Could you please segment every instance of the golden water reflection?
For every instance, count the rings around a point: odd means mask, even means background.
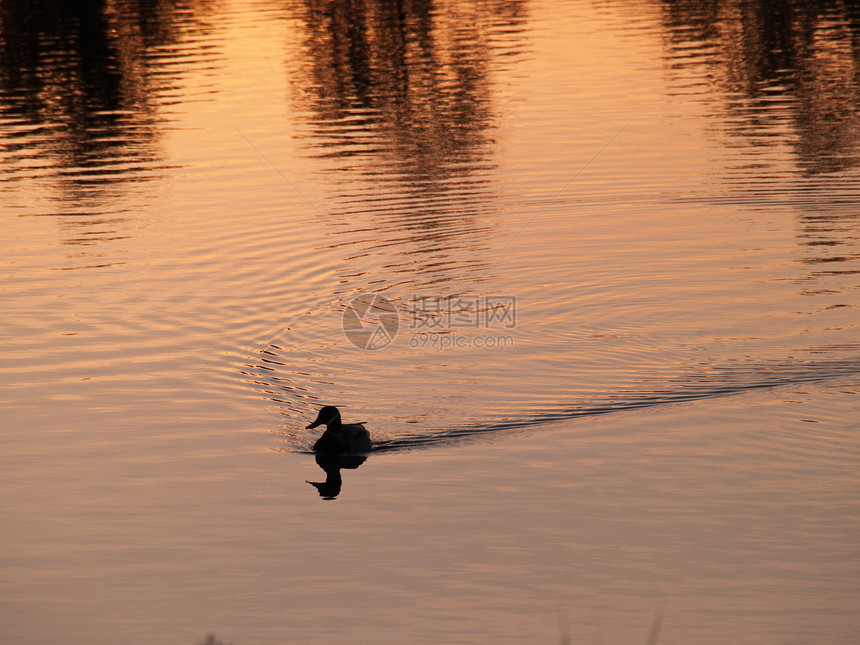
[[[708,101],[725,115],[724,131],[752,148],[766,148],[788,144],[796,156],[799,169],[811,176],[845,171],[857,165],[860,128],[857,100],[860,83],[860,11],[855,4],[809,2],[767,1],[740,3],[716,0],[705,2],[664,2],[659,4],[668,61],[680,93],[700,94],[693,85],[705,82],[712,88]],[[762,151],[750,149],[752,155]]]
[[[11,642],[66,643],[71,632],[87,642],[191,642],[210,629],[229,642],[362,641],[479,640],[510,643],[557,640],[556,606],[582,639],[643,642],[657,621],[679,642],[724,643],[750,632],[777,643],[803,633],[820,642],[848,642],[857,631],[856,584],[847,565],[858,534],[856,413],[860,243],[856,120],[858,23],[854,4],[793,2],[329,2],[252,0],[52,3],[0,1],[0,214],[3,233],[0,380],[4,637]],[[410,347],[407,318],[395,341],[375,353],[360,350],[343,335],[343,307],[361,294],[381,294],[399,306],[416,296],[516,297],[517,315],[508,347]],[[303,419],[324,401],[370,422],[377,451],[364,463],[311,457]],[[456,328],[445,336],[469,340],[488,330]]]
[[[494,206],[492,173],[496,168],[493,132],[497,127],[498,106],[493,103],[494,77],[523,54],[527,2],[494,2],[475,5],[453,2],[415,2],[404,4],[340,1],[322,4],[314,2],[299,3],[293,10],[303,30],[301,51],[289,53],[298,59],[288,79],[296,109],[308,119],[304,142],[308,156],[332,160],[328,167],[338,191],[329,210],[347,236],[372,225],[373,240],[362,234],[362,241],[373,247],[394,249],[400,258],[386,258],[386,270],[393,274],[426,273],[439,282],[459,273],[479,282],[489,260],[486,229],[498,213]],[[354,217],[358,214],[370,215],[369,220]]]
[[[35,0],[0,4],[0,17],[3,27],[0,43],[0,115],[5,125],[0,153],[5,157],[1,172],[9,178],[26,179],[51,173],[64,189],[61,200],[72,202],[109,191],[112,184],[157,177],[167,171],[157,144],[164,121],[158,110],[173,81],[162,80],[164,71],[175,77],[181,73],[179,66],[164,70],[158,54],[188,48],[190,30],[200,30],[205,36],[205,19],[212,6],[205,2],[163,3],[117,3],[101,2],[59,3]],[[33,142],[43,149],[42,165],[34,165]],[[184,55],[200,58],[193,48]]]
[[[524,44],[513,39],[516,34],[524,35],[527,3],[522,1],[471,4],[421,1],[402,5],[342,0],[325,4],[305,2],[299,12],[305,32],[300,79],[289,79],[306,90],[298,97],[312,112],[313,140],[308,142],[311,154],[344,158],[343,170],[357,165],[370,177],[390,176],[418,190],[444,189],[442,182],[482,166],[491,154],[492,132],[497,106],[493,106],[491,68],[499,66],[497,57],[520,55]]]

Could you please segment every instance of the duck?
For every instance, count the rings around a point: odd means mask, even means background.
[[[332,455],[337,454],[370,452],[372,448],[372,443],[370,435],[363,422],[357,423],[343,424],[339,410],[333,406],[324,406],[319,412],[315,421],[308,425],[305,429],[312,429],[322,425],[326,425],[326,430],[313,446],[313,451],[319,454],[325,454]]]

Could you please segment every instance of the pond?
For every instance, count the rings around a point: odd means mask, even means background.
[[[4,509],[0,606],[2,641],[20,643],[485,643],[854,643],[860,631],[860,405],[860,11],[853,4],[803,2],[379,1],[252,0],[58,3],[0,1],[0,216],[3,244],[0,320],[0,497]],[[345,423],[365,422],[375,445],[370,453],[330,460],[312,453],[322,428],[307,429],[323,405],[337,405]]]

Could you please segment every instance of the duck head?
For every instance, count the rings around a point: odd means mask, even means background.
[[[306,429],[312,429],[322,425],[326,425],[327,429],[331,427],[338,427],[341,423],[341,418],[339,410],[335,407],[331,406],[324,406],[319,412],[316,420],[307,426]]]

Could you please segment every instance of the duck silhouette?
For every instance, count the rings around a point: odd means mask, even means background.
[[[371,451],[372,445],[369,433],[362,423],[343,424],[339,410],[333,406],[325,406],[319,412],[315,421],[308,425],[306,429],[312,429],[322,425],[326,425],[326,430],[313,446],[313,451],[319,454],[332,455],[363,453]]]

